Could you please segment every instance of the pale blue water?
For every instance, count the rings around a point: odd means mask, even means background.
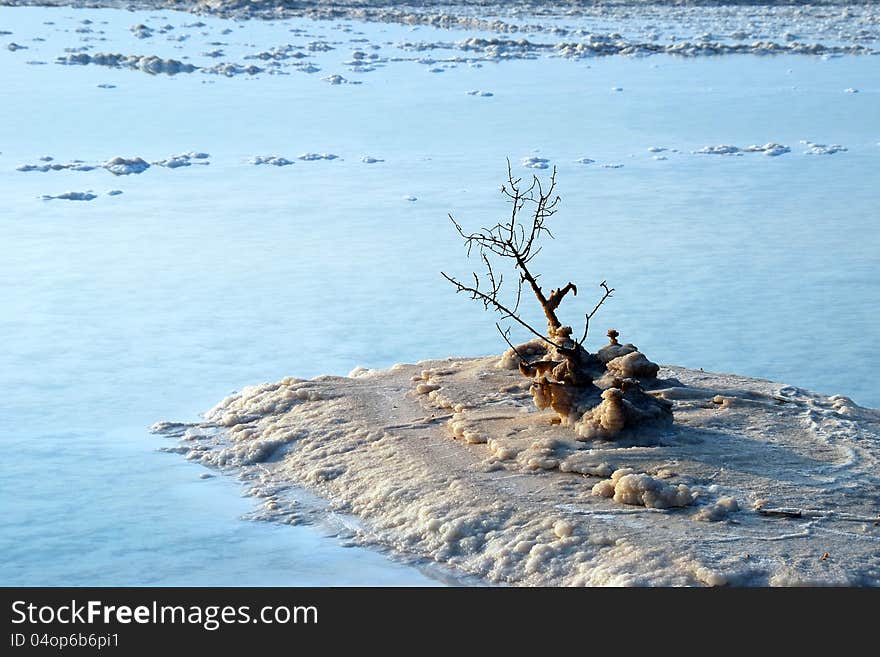
[[[216,78],[198,74],[169,77],[95,67],[30,66],[27,59],[51,60],[79,38],[72,30],[85,15],[112,23],[97,51],[195,56],[218,36],[192,38],[181,52],[165,40],[138,41],[126,31],[131,23],[160,21],[128,12],[0,8],[0,23],[27,51],[0,50],[0,226],[4,246],[0,266],[0,437],[5,458],[0,473],[0,584],[419,584],[433,582],[422,572],[366,550],[344,548],[322,530],[242,522],[252,503],[229,478],[197,479],[204,469],[155,449],[164,444],[145,429],[156,420],[188,420],[242,385],[294,375],[344,374],[357,365],[377,367],[424,358],[501,352],[492,317],[450,290],[437,273],[471,271],[445,213],[473,226],[497,220],[506,212],[498,192],[509,156],[518,172],[520,158],[537,154],[557,164],[562,205],[554,241],[536,262],[548,286],[575,280],[582,293],[566,315],[574,325],[594,301],[593,288],[603,278],[619,290],[594,323],[592,347],[612,325],[658,362],[765,377],[878,406],[878,233],[876,224],[880,178],[880,72],[876,58],[734,57],[515,61],[432,74],[419,64],[401,61],[359,77],[340,65],[357,45],[344,43],[316,61],[324,70],[313,75]],[[14,169],[43,155],[100,162],[117,155],[159,159],[189,149],[211,153],[211,165],[116,178],[105,171],[22,173]],[[287,42],[292,24],[340,41],[353,38],[328,22],[235,25],[227,60]],[[692,155],[690,151],[715,144],[762,144],[774,140],[792,148],[784,157]],[[297,156],[306,152],[333,152],[342,158],[278,168],[246,164],[255,155]],[[409,37],[405,27],[354,25],[377,44]],[[800,139],[846,146],[849,151],[828,156],[804,156]],[[102,194],[92,202],[42,201],[40,195],[90,189]],[[326,84],[320,77],[334,73],[365,81],[361,86]],[[647,149],[654,146],[679,149],[660,162]],[[491,99],[467,96],[471,88],[493,91]],[[174,25],[197,19],[163,12]],[[365,154],[386,160],[364,165]],[[575,164],[586,155],[598,164]]]

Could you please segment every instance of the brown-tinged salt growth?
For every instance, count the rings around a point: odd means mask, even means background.
[[[456,358],[398,365],[383,371],[356,369],[347,377],[325,376],[310,380],[293,379],[248,387],[220,402],[197,424],[158,423],[153,431],[178,438],[187,458],[236,473],[268,500],[258,517],[279,522],[297,521],[301,510],[283,494],[293,485],[307,487],[329,501],[330,509],[360,517],[357,540],[408,558],[432,561],[487,582],[523,585],[880,585],[880,474],[880,411],[860,407],[844,396],[830,397],[767,381],[664,366],[650,393],[674,405],[675,425],[617,441],[585,440],[568,427],[553,423],[556,413],[534,409],[528,383],[504,357]]]

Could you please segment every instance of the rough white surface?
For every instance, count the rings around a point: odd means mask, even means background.
[[[90,191],[86,192],[82,192],[68,191],[55,196],[49,195],[43,195],[42,200],[51,200],[56,199],[61,200],[84,201],[90,201],[96,199],[97,195]]]
[[[294,164],[294,162],[286,158],[279,156],[254,156],[250,161],[251,164],[258,165],[288,166]]]
[[[122,175],[139,174],[147,170],[151,165],[140,157],[128,158],[117,156],[104,163],[103,167],[115,175]]]
[[[880,489],[880,412],[858,406],[845,397],[828,397],[765,381],[664,367],[655,394],[673,402],[676,423],[660,442],[578,442],[574,431],[550,423],[553,414],[535,411],[524,378],[502,358],[431,360],[381,371],[358,368],[348,377],[322,377],[250,386],[220,402],[196,425],[161,423],[154,430],[179,438],[188,458],[209,466],[231,469],[269,496],[258,517],[285,523],[302,513],[281,491],[292,483],[309,487],[328,500],[332,509],[362,518],[357,540],[414,558],[437,562],[489,582],[529,585],[655,585],[880,584],[880,531],[875,527]]]
[[[644,473],[639,473],[630,468],[624,468],[614,472],[610,479],[597,483],[591,491],[595,495],[612,499],[623,504],[663,509],[671,507],[682,507],[691,505],[694,500],[692,493],[686,485],[682,484],[675,486],[669,485],[656,478]]]

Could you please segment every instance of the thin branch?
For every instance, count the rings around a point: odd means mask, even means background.
[[[592,310],[592,311],[585,315],[585,325],[583,335],[581,339],[578,343],[579,346],[583,346],[587,336],[591,319],[607,299],[611,297],[615,289],[607,286],[607,281],[603,280],[600,285],[604,290],[604,294]]]
[[[545,296],[538,281],[541,276],[530,271],[531,261],[541,253],[542,247],[538,242],[543,235],[554,237],[547,223],[556,213],[561,199],[555,192],[557,171],[555,166],[548,182],[543,182],[534,174],[526,187],[523,178],[514,176],[511,161],[507,158],[507,180],[500,189],[510,204],[510,215],[493,225],[481,227],[478,232],[467,233],[450,213],[449,217],[458,234],[465,242],[469,256],[477,249],[485,267],[483,280],[473,271],[474,286],[465,285],[458,280],[441,272],[444,277],[456,286],[456,292],[466,292],[474,300],[481,302],[486,309],[492,308],[501,314],[503,319],[512,319],[545,342],[573,358],[578,349],[565,349],[537,331],[519,315],[523,286],[527,282],[547,318],[550,333],[562,326],[556,312],[568,291],[577,296],[577,287],[571,282]],[[515,302],[512,309],[500,300],[503,276],[496,276],[493,256],[511,259],[519,275]],[[603,280],[602,286],[606,294],[587,317],[584,337],[579,345],[586,339],[590,319],[612,291]],[[528,219],[522,219],[528,212]],[[510,335],[508,329],[504,336]]]
[[[510,329],[502,330],[501,326],[496,321],[495,325],[502,337],[509,346],[517,356],[522,364],[529,366],[530,362],[522,355],[512,343],[509,338]]]
[[[502,313],[504,318],[510,318],[520,324],[534,335],[557,349],[561,348],[561,346],[552,341],[537,331],[526,322],[498,301],[478,289],[469,287],[443,272],[440,274],[455,286],[458,292],[465,292],[471,295],[471,298],[482,301],[487,308],[490,304],[498,311]]]

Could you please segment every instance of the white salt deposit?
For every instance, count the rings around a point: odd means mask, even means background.
[[[723,145],[711,146],[707,146],[696,151],[693,152],[696,154],[706,154],[732,156],[742,156],[742,150],[735,146],[721,144]]]
[[[66,65],[87,65],[91,64],[110,67],[136,69],[151,74],[161,74],[174,75],[180,73],[191,73],[197,69],[194,65],[173,59],[164,59],[155,55],[147,56],[97,53],[93,55],[81,52],[56,58],[56,63]]]
[[[208,67],[203,67],[201,70],[203,73],[231,77],[238,75],[258,75],[266,70],[254,65],[244,66],[232,63],[221,63]]]
[[[744,152],[759,152],[769,156],[778,156],[783,154],[790,153],[790,147],[776,143],[768,143],[763,145],[752,145],[743,149]]]
[[[738,502],[734,497],[727,496],[720,498],[716,501],[701,508],[698,511],[693,517],[696,520],[702,521],[715,522],[727,519],[729,515],[740,511],[740,507]]]
[[[190,166],[194,164],[206,165],[211,164],[206,160],[211,156],[206,153],[189,151],[150,163],[153,165],[172,169]]]
[[[842,145],[836,144],[829,145],[810,142],[805,140],[800,142],[808,147],[804,153],[810,155],[830,155],[842,152],[846,152],[848,149]]]
[[[50,200],[57,199],[61,200],[84,201],[90,201],[98,197],[97,195],[90,191],[86,192],[76,192],[70,191],[55,196],[47,195],[42,196],[42,200]]]
[[[630,468],[624,468],[614,472],[610,479],[602,481],[594,485],[591,494],[603,497],[610,498],[619,503],[660,509],[689,506],[695,501],[690,490],[684,483],[673,486],[665,483],[645,473],[639,473]]]
[[[707,154],[731,156],[741,156],[746,153],[762,153],[765,155],[773,157],[785,154],[790,152],[790,147],[774,142],[770,142],[763,145],[753,145],[742,148],[731,145],[726,145],[708,146],[693,152],[696,154]]]
[[[334,160],[340,157],[336,155],[331,153],[325,153],[321,154],[317,153],[305,153],[301,155],[296,159],[306,161],[329,160]]]
[[[332,85],[351,84],[361,84],[361,81],[355,81],[349,80],[338,74],[334,74],[321,79]]]
[[[115,175],[121,175],[140,174],[147,170],[151,165],[140,157],[128,158],[117,156],[104,163],[103,167]]]
[[[539,169],[547,169],[549,166],[550,160],[546,158],[543,158],[535,156],[529,156],[531,157],[526,157],[521,160],[521,166],[528,168]]]
[[[251,164],[256,165],[262,165],[285,166],[292,165],[294,162],[283,157],[279,156],[254,156],[250,161]]]
[[[259,488],[277,490],[294,483],[308,487],[329,501],[332,508],[361,518],[357,540],[436,562],[490,582],[535,585],[655,585],[880,584],[880,537],[860,529],[877,516],[880,414],[838,397],[831,398],[765,381],[665,367],[652,394],[673,402],[675,422],[660,441],[580,442],[571,430],[551,422],[551,414],[535,411],[525,380],[505,357],[427,361],[381,371],[356,368],[347,378],[288,379],[249,387],[221,401],[197,424],[159,423],[153,430],[180,438],[188,458],[212,467],[232,469]],[[260,519],[286,522],[293,507],[277,494],[259,510]],[[534,340],[518,348],[540,354],[543,345]],[[626,357],[627,345],[620,345],[604,359]],[[833,563],[818,559],[825,551],[835,554]]]
[[[139,24],[131,26],[130,30],[136,38],[140,39],[144,39],[149,38],[153,36],[153,30],[147,26],[143,24]]]
[[[64,164],[53,162],[51,158],[39,158],[44,162],[51,162],[42,164],[25,164],[17,166],[16,170],[22,172],[43,172],[67,170],[80,171],[90,171],[98,167],[87,164],[81,161],[75,161],[70,163]]]

